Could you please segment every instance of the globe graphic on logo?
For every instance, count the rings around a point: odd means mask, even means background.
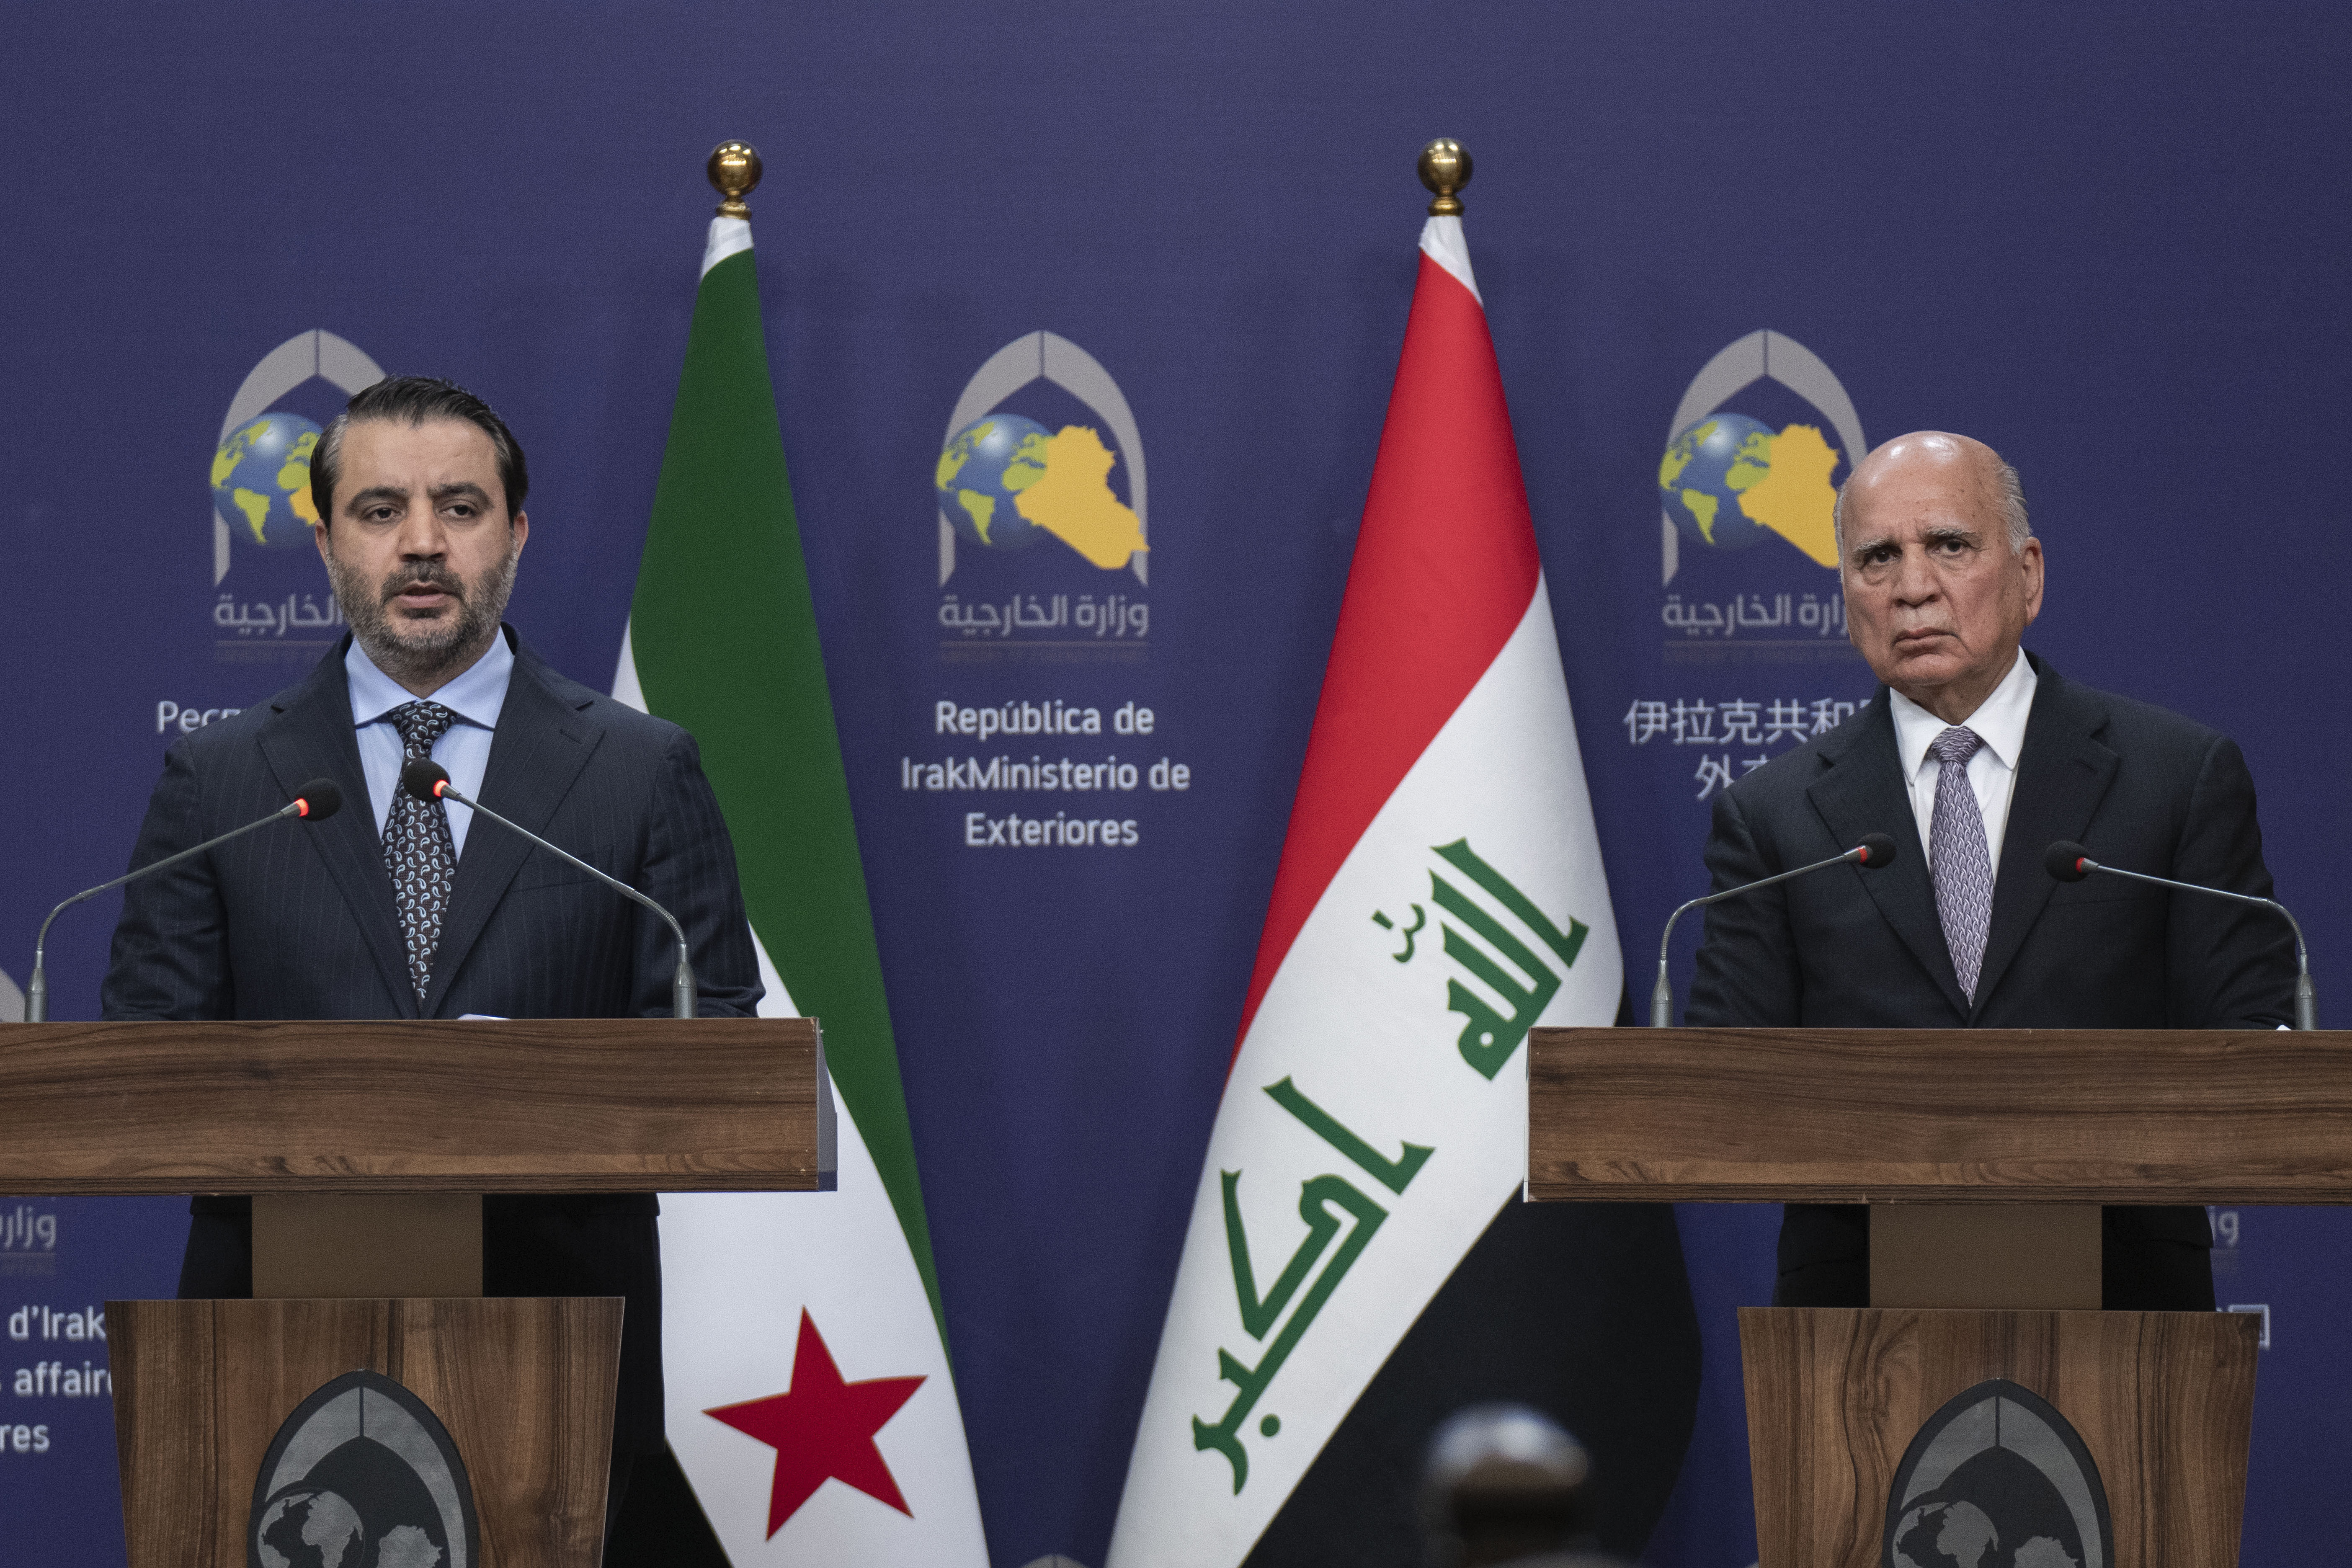
[[[1895,1568],[2084,1568],[2084,1548],[2071,1511],[2047,1477],[2011,1449],[1993,1447],[1982,1450],[1955,1468],[1940,1488],[1916,1501],[1897,1521],[1890,1544]]]
[[[996,550],[1024,550],[1045,537],[1047,531],[1023,516],[1017,508],[1020,493],[1045,477],[1051,433],[1039,423],[1018,416],[993,413],[958,430],[947,443],[937,464],[936,481],[940,507],[962,539]]]
[[[310,458],[321,435],[320,426],[296,415],[271,411],[234,430],[221,444],[211,465],[211,485],[215,509],[239,540],[255,547],[279,548],[308,542],[319,520],[310,490]]]
[[[1669,446],[1661,462],[1659,479],[1662,503],[1685,541],[1721,549],[1744,550],[1764,540],[1768,531],[1748,517],[1740,506],[1741,495],[1769,473],[1773,431],[1761,422],[1735,413],[1717,412],[1680,433]]]
[[[266,1568],[310,1568],[314,1565],[356,1563],[363,1553],[364,1531],[362,1521],[351,1504],[333,1492],[321,1490],[283,1496],[269,1506],[256,1532],[259,1558]]]
[[[405,1459],[373,1438],[360,1437],[343,1443],[322,1458],[303,1479],[280,1489],[257,1515],[253,1529],[253,1553],[265,1568],[349,1568],[372,1563],[377,1568],[450,1568],[443,1518],[425,1483]]]

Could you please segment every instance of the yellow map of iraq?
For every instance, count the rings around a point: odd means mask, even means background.
[[[1097,567],[1108,570],[1126,565],[1133,552],[1149,552],[1135,512],[1118,501],[1107,479],[1117,458],[1092,427],[1070,426],[1051,436],[1032,434],[1024,438],[1002,476],[1022,518],[1060,539]],[[967,489],[957,496],[986,539],[992,499]]]
[[[1750,436],[1726,477],[1726,484],[1737,493],[1740,511],[1752,521],[1782,536],[1819,564],[1834,568],[1838,563],[1833,519],[1836,493],[1829,479],[1841,456],[1816,426],[1792,423],[1775,437],[1758,433]]]
[[[1817,426],[1792,423],[1776,435],[1766,429],[1748,433],[1724,476],[1724,485],[1734,494],[1739,512],[1751,521],[1783,537],[1816,563],[1831,569],[1839,565],[1834,531],[1835,489],[1829,480],[1841,457]],[[1668,448],[1659,468],[1661,489],[1674,489],[1696,450],[1718,427],[1710,423],[1695,426]],[[1702,489],[1682,489],[1678,494],[1711,543],[1720,500]]]

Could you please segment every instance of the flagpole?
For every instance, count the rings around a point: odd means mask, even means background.
[[[762,1016],[805,1013],[824,1018],[836,1182],[814,1203],[767,1194],[671,1194],[661,1219],[666,1288],[663,1372],[667,1439],[703,1515],[734,1568],[807,1561],[873,1568],[987,1568],[988,1550],[948,1352],[922,1190],[800,527],[792,497],[745,196],[760,184],[762,160],[748,142],[728,140],[709,152],[704,173],[722,201],[701,236],[693,305],[637,581],[615,666],[614,695],[691,731],[731,838],[763,986]]]
[[[1411,1411],[1391,1392],[1364,1401],[1383,1367],[1411,1363],[1410,1387],[1466,1386],[1478,1377],[1448,1282],[1475,1247],[1528,1291],[1592,1289],[1580,1268],[1515,1218],[1525,1178],[1526,1034],[1539,1024],[1615,1016],[1624,973],[1559,648],[1494,344],[1463,231],[1461,198],[1472,164],[1459,142],[1443,138],[1419,150],[1418,173],[1432,196],[1418,242],[1412,305],[1299,780],[1129,1465],[1106,1568],[1241,1568],[1262,1540],[1307,1539],[1395,1499],[1331,1456],[1421,1442]],[[1475,1341],[1475,1355],[1520,1364],[1532,1385],[1577,1356],[1534,1330]],[[1660,1301],[1687,1287],[1671,1268],[1654,1281]]]

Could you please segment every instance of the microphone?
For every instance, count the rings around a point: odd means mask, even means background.
[[[677,956],[673,986],[673,1016],[686,1020],[698,1016],[698,990],[690,966],[688,943],[680,923],[666,908],[644,893],[453,789],[445,768],[426,756],[408,761],[401,770],[400,784],[408,794],[425,801],[452,801],[461,804],[590,875],[660,916],[670,927],[677,939]]]
[[[1883,832],[1865,835],[1853,848],[1832,858],[1687,901],[1672,912],[1662,935],[1657,976],[1652,992],[1650,1026],[1661,1028],[1673,1027],[1673,994],[1668,973],[1668,945],[1675,921],[1688,910],[1840,864],[1852,863],[1874,871],[1893,863],[1897,856],[1897,841]]]
[[[37,937],[36,954],[26,994],[26,1023],[47,1022],[45,963],[46,937],[51,924],[66,909],[120,886],[184,860],[272,823],[295,817],[317,823],[331,816],[341,807],[341,792],[331,780],[322,777],[304,783],[289,804],[260,818],[70,897],[56,906],[43,922]]]
[[[2089,858],[2083,844],[2063,840],[2052,843],[2045,853],[2044,867],[2050,875],[2060,882],[2079,882],[2095,871],[2176,889],[2194,891],[2274,910],[2288,921],[2295,940],[2298,971],[2294,992],[2295,1029],[2316,1030],[2315,994],[2311,977],[2306,945],[2299,924],[2283,904],[2272,900],[2124,869],[2102,864]]]

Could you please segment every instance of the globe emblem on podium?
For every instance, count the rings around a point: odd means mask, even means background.
[[[1937,1491],[1915,1502],[1896,1520],[1892,1542],[1894,1568],[2084,1568],[2084,1552],[2080,1531],[2059,1490],[2029,1460],[2003,1447],[1991,1447],[1979,1453],[1956,1468]]]
[[[2067,1417],[2038,1394],[2007,1379],[1991,1379],[1961,1392],[1927,1418],[1907,1447],[1888,1493],[1880,1568],[2116,1568],[2113,1521],[2095,1461]]]
[[[283,1497],[271,1505],[257,1531],[258,1556],[268,1568],[299,1564],[357,1563],[364,1557],[365,1529],[356,1511],[341,1496],[329,1492],[305,1492]]]
[[[480,1526],[463,1461],[440,1419],[414,1393],[382,1373],[362,1370],[339,1375],[311,1393],[282,1423],[257,1472],[247,1521],[247,1562],[250,1568],[480,1568]]]
[[[230,526],[231,534],[250,548],[279,549],[308,542],[319,520],[310,490],[310,458],[322,432],[320,426],[299,416],[273,410],[231,431],[215,452],[211,466],[211,488],[216,511]]]
[[[340,1568],[373,1563],[379,1568],[451,1568],[446,1532],[439,1506],[406,1460],[373,1438],[350,1439],[321,1458],[302,1479],[280,1490],[264,1508],[253,1531],[257,1556],[265,1568]]]
[[[1031,547],[1046,532],[1020,512],[1020,494],[1045,475],[1052,435],[1042,424],[1019,416],[994,412],[954,433],[941,451],[935,476],[939,505],[961,539],[993,550],[1016,551]]]

